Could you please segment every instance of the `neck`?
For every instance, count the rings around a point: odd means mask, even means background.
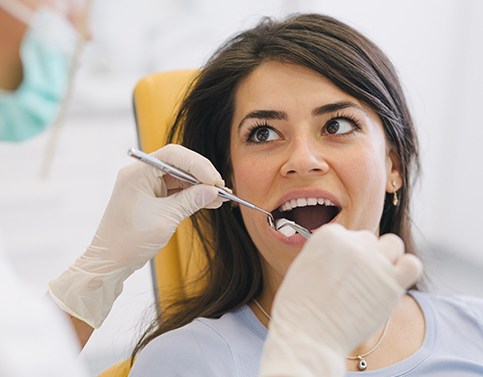
[[[271,315],[272,305],[275,295],[279,288],[282,282],[283,278],[274,268],[266,263],[262,259],[262,272],[264,277],[264,281],[262,293],[256,298],[259,303],[267,314]],[[252,301],[249,305],[252,310],[258,319],[264,326],[268,328],[269,320],[266,316]]]
[[[403,360],[418,350],[421,346],[424,340],[425,331],[424,320],[424,315],[416,302],[410,295],[403,297],[391,316],[389,320],[390,324],[386,333],[377,347],[371,354],[365,357],[368,364],[368,370],[385,368]],[[351,356],[363,354],[370,350],[377,342],[379,337],[382,333],[384,327],[382,327],[351,352]],[[358,362],[354,360],[346,360],[346,367],[348,371],[358,371]]]

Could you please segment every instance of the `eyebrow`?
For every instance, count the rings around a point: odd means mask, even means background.
[[[312,110],[312,116],[318,116],[348,108],[354,108],[367,114],[367,113],[360,105],[350,101],[341,101],[333,103],[327,104],[316,108]],[[287,113],[283,111],[271,110],[254,110],[246,115],[241,121],[238,126],[238,130],[242,126],[245,121],[249,119],[264,119],[287,120],[288,118]]]
[[[311,113],[315,116],[323,115],[328,113],[332,113],[343,109],[350,108],[354,108],[365,113],[366,114],[367,112],[360,105],[350,101],[341,101],[333,103],[332,103],[315,108]]]

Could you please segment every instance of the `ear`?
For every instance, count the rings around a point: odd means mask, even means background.
[[[401,164],[400,159],[393,147],[390,147],[386,158],[386,171],[387,175],[386,186],[386,192],[391,193],[398,190],[402,187],[402,183],[403,183],[401,175]]]

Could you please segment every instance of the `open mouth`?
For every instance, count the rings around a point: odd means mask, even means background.
[[[275,220],[283,218],[293,221],[309,230],[313,230],[318,228],[323,225],[328,223],[334,219],[340,212],[342,209],[328,199],[320,198],[297,198],[284,203],[274,211],[272,213]]]

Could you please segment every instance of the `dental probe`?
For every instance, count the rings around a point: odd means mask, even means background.
[[[128,155],[154,167],[155,167],[168,174],[180,180],[194,185],[203,183],[196,178],[196,177],[185,171],[158,159],[135,148],[131,147],[128,151]],[[218,196],[236,202],[249,208],[257,210],[267,215],[267,219],[270,226],[274,229],[278,231],[287,226],[288,226],[298,233],[302,235],[304,238],[309,239],[312,233],[307,229],[299,225],[292,221],[285,219],[279,219],[276,224],[273,214],[251,203],[240,198],[221,188],[218,188]]]
[[[196,178],[196,177],[185,171],[158,159],[135,148],[131,147],[128,151],[128,155],[139,160],[140,161],[155,167],[168,174],[180,180],[194,185],[203,183]],[[218,196],[236,202],[249,208],[257,210],[267,215],[269,224],[273,228],[275,229],[275,221],[271,213],[258,207],[251,203],[240,198],[221,188],[218,188]]]

